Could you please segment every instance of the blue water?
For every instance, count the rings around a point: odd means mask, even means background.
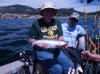
[[[29,29],[31,26],[32,22],[36,20],[38,18],[10,18],[6,19],[0,19],[0,51],[4,51],[0,53],[0,57],[3,57],[1,58],[0,59],[0,60],[5,58],[9,58],[10,57],[6,55],[11,54],[10,52],[13,51],[26,50],[31,50],[28,40],[28,38],[27,33]],[[88,33],[90,37],[91,35],[92,30],[94,27],[95,34],[98,32],[97,26],[98,20],[97,18],[96,24],[97,25],[93,26],[94,20],[94,18],[89,18],[87,19]],[[85,30],[86,28],[84,21],[84,18],[81,18],[79,22],[80,26],[81,25]],[[60,23],[68,22],[68,19],[66,18],[56,18],[62,22]],[[12,51],[9,52],[9,50],[10,50]],[[95,35],[93,36],[95,37]]]

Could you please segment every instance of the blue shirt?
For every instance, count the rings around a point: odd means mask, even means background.
[[[68,46],[71,47],[76,48],[76,42],[77,44],[76,40],[79,35],[85,35],[86,33],[84,29],[79,25],[77,25],[74,27],[69,26],[67,23],[62,23],[62,27],[64,40],[68,42]]]

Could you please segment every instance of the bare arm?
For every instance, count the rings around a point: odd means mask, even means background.
[[[95,44],[93,42],[89,36],[88,40],[90,44],[94,49],[95,51],[97,49]]]
[[[92,54],[92,56],[93,60],[100,63],[100,55],[94,54]]]
[[[100,64],[100,55],[94,54],[92,54],[88,51],[83,51],[82,54],[83,59],[92,61],[97,62],[99,62]]]

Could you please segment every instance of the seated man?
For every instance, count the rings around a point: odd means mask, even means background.
[[[64,50],[71,58],[75,66],[76,68],[78,64],[82,65],[82,60],[80,51],[81,51],[85,50],[85,35],[86,35],[85,31],[81,26],[77,24],[79,20],[80,16],[77,12],[75,12],[71,14],[69,18],[68,24],[66,23],[62,23],[63,34],[64,40],[68,42],[68,48],[67,46],[65,50]],[[80,42],[77,42],[78,41]]]
[[[41,8],[39,12],[40,14],[41,16],[42,14],[42,18],[38,19],[35,21],[34,22],[32,25],[32,26],[29,31],[29,34],[28,34],[30,38],[29,37],[30,42],[33,42],[40,39],[54,39],[63,40],[61,24],[60,23],[58,20],[54,19],[54,15],[58,14],[57,13],[57,10],[51,2],[47,2],[49,3],[45,3],[43,7]],[[69,67],[74,68],[74,66],[72,62],[69,58],[69,57],[64,54],[62,50],[58,48],[54,50],[52,51],[54,52],[52,52],[47,49],[48,50],[43,50],[46,49],[46,45],[41,45],[43,46],[38,47],[40,46],[36,47],[35,45],[36,56],[37,54],[37,59],[38,59],[40,64],[47,70],[49,71],[49,74],[62,74],[62,73],[64,69],[64,74],[67,74],[68,72]]]

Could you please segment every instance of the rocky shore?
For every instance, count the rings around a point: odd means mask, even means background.
[[[22,14],[12,14],[7,13],[3,14],[0,14],[0,18],[39,18],[43,16],[38,15],[34,15]],[[55,18],[68,18],[70,16],[55,16]],[[90,15],[92,16],[88,15],[86,16],[89,18],[96,16],[94,15]],[[84,15],[80,17],[83,18],[84,18],[84,16]]]
[[[11,14],[5,13],[7,14],[0,14],[0,18],[38,18],[42,16],[39,15],[34,15],[22,14]]]
[[[5,14],[0,14],[0,18],[41,18],[43,16],[38,15],[34,15],[22,14],[11,14],[7,13]],[[68,18],[68,16],[55,16],[55,18]]]

